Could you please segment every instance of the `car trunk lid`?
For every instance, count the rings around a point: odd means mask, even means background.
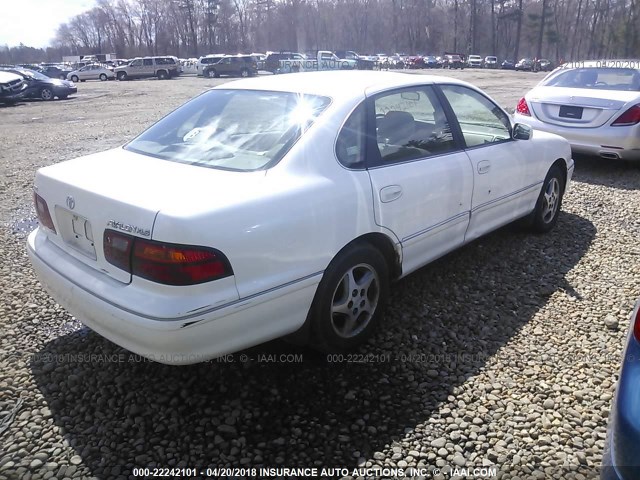
[[[610,90],[581,89],[557,87],[538,87],[532,92],[527,100],[535,116],[541,120],[548,123],[568,127],[597,128],[611,120],[615,114],[621,110],[623,106],[637,97],[637,92],[614,91]]]
[[[250,178],[264,178],[264,172],[231,172],[176,163],[138,154],[120,148],[53,165],[39,170],[36,177],[36,192],[46,201],[58,235],[49,232],[49,239],[60,248],[82,262],[123,283],[131,282],[131,274],[107,262],[104,253],[103,237],[106,228],[142,238],[153,239],[153,227],[157,215],[163,208],[179,213],[183,212],[196,213],[227,204],[245,188],[252,188]]]

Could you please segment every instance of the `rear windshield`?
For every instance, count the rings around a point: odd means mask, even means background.
[[[249,171],[267,168],[279,161],[330,102],[330,98],[285,92],[216,89],[204,93],[176,110],[158,122],[124,147],[128,150],[166,160],[205,167],[241,171]]]
[[[576,88],[606,90],[640,91],[640,71],[635,69],[617,68],[592,68],[587,67],[583,68],[573,69],[559,72],[546,80],[542,85],[549,86]]]

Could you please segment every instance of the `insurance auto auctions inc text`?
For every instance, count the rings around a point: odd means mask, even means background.
[[[252,478],[256,477],[261,478],[327,478],[351,476],[356,477],[376,477],[399,478],[409,478],[418,476],[427,478],[431,478],[446,471],[448,477],[481,478],[492,478],[497,476],[497,470],[496,466],[474,467],[459,467],[455,466],[445,469],[426,467],[419,468],[411,467],[406,468],[394,467],[374,467],[338,468],[334,467],[328,468],[318,468],[314,467],[306,468],[271,467],[249,468],[210,468],[206,470],[208,475],[219,477]]]

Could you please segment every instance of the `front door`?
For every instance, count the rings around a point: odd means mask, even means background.
[[[470,224],[465,237],[466,242],[524,215],[533,209],[541,187],[541,182],[532,182],[534,165],[527,161],[528,155],[522,143],[512,139],[510,121],[507,115],[487,97],[474,89],[460,85],[441,85],[440,88],[454,112],[473,167],[473,193]]]

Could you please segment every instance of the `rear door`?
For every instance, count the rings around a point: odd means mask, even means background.
[[[143,59],[142,76],[155,76],[156,73],[154,59],[150,58],[146,58],[144,59]]]
[[[401,242],[403,250],[403,272],[407,273],[444,254],[462,244],[468,224],[473,186],[473,175],[470,162],[463,150],[454,140],[447,118],[436,93],[431,86],[418,86],[382,93],[369,99],[369,144],[367,154],[368,170],[373,191],[375,219],[379,225],[392,231]]]

